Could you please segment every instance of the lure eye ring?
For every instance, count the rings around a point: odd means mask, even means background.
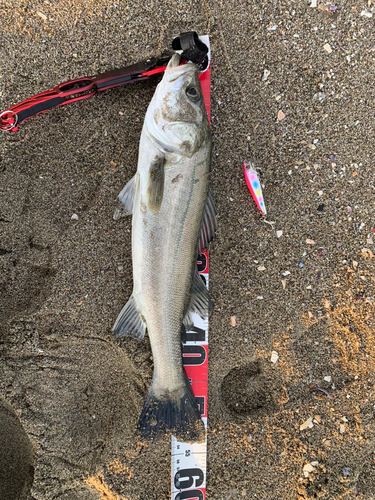
[[[201,97],[201,93],[199,91],[197,87],[193,86],[189,86],[186,90],[186,94],[189,99],[195,102],[199,101]]]

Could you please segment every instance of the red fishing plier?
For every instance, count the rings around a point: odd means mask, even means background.
[[[68,81],[38,94],[19,103],[0,113],[0,130],[12,132],[17,131],[20,123],[24,120],[54,107],[89,98],[105,90],[147,79],[154,75],[164,72],[171,57],[157,59],[151,59],[123,68],[92,76],[88,76]],[[207,55],[208,49],[206,45],[200,41],[196,32],[186,32],[175,38],[172,43],[173,50],[182,50],[182,61],[191,61],[199,65],[203,71],[208,63]]]

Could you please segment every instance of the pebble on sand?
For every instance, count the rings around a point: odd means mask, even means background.
[[[313,426],[313,417],[309,417],[307,420],[300,425],[300,429],[301,431],[306,429],[308,428],[312,428]]]
[[[269,75],[270,75],[270,71],[266,69],[265,69],[263,74],[262,81],[266,81]]]
[[[322,47],[328,52],[326,53],[330,54],[332,53],[332,49],[330,45],[327,43]]]
[[[308,477],[310,473],[315,471],[315,468],[311,465],[313,464],[307,463],[303,468],[303,475],[306,477]]]
[[[37,14],[39,17],[45,21],[47,21],[47,16],[41,12],[39,11],[38,10]]]

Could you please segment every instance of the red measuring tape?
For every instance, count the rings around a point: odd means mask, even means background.
[[[206,474],[207,452],[207,435],[204,443],[182,443],[172,436],[171,443],[171,500],[206,500]],[[204,320],[196,314],[192,314],[194,329],[186,333],[186,338],[183,344],[183,364],[187,375],[190,381],[194,395],[206,429],[207,429],[207,403],[208,381],[208,311]],[[207,70],[199,76],[208,117],[210,122],[210,100],[211,66],[209,65]],[[207,250],[198,256],[197,264],[199,272],[208,288],[209,272],[209,255]],[[199,38],[209,47],[209,40],[207,35]]]
[[[207,436],[204,443],[182,443],[172,436],[171,445],[171,486],[172,500],[206,500],[206,473],[207,451]],[[203,320],[197,315],[193,313],[194,329],[186,333],[186,340],[183,344],[183,364],[191,385],[204,424],[207,430],[207,400],[208,378],[208,316]],[[197,264],[199,272],[208,286],[208,274],[209,270],[208,251],[199,255]]]

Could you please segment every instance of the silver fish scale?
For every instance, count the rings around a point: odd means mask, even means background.
[[[139,311],[146,321],[154,359],[154,373],[153,390],[158,397],[168,399],[172,397],[180,398],[185,386],[181,354],[181,326],[183,315],[189,304],[196,260],[197,245],[208,189],[208,181],[211,141],[209,135],[206,141],[192,158],[185,157],[175,164],[166,162],[163,199],[159,212],[155,214],[147,208],[147,179],[148,169],[139,169],[139,184],[133,211],[133,236],[132,240],[133,258],[134,295]],[[141,140],[141,150],[148,157],[154,148],[145,132]],[[149,158],[142,160],[141,155],[139,165],[150,165]]]

